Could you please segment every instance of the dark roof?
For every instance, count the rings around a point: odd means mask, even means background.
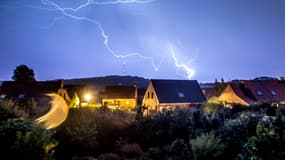
[[[244,84],[240,83],[229,83],[229,84],[237,96],[239,97],[249,104],[253,104],[256,100],[255,99],[251,93],[245,86]]]
[[[216,88],[212,87],[214,88],[204,88],[202,89],[204,96],[208,99],[209,99],[216,96]]]
[[[237,95],[248,103],[251,104],[258,102],[276,102],[285,101],[285,83],[284,81],[276,80],[244,80],[239,83],[232,83],[230,84],[233,89]]]
[[[6,95],[6,97],[16,97],[16,98],[20,95],[24,96],[25,97],[35,97],[40,96],[47,93],[57,93],[58,91],[62,86],[62,81],[58,80],[60,81],[44,81],[26,82],[22,82],[8,81],[4,81],[1,86],[0,95]]]
[[[248,89],[254,97],[258,102],[267,101],[277,102],[281,101],[285,101],[285,82],[277,80],[250,80],[246,81],[243,81],[244,84]]]
[[[135,92],[137,92],[137,88],[134,86],[106,86],[103,98],[106,99],[132,99],[136,98],[137,93]]]
[[[198,103],[205,102],[206,100],[205,96],[204,96],[198,83],[196,80],[151,80],[151,82],[157,95],[158,99],[160,103]]]

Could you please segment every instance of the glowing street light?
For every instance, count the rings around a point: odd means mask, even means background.
[[[91,94],[90,93],[87,93],[87,95],[86,93],[84,97],[85,99],[89,104],[89,102],[91,98]]]

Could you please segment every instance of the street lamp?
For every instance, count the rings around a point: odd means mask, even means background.
[[[87,95],[86,93],[84,97],[87,102],[88,104],[91,98],[91,94],[89,93],[87,93]]]

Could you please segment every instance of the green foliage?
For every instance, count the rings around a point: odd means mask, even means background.
[[[38,126],[32,122],[28,120],[18,119],[9,119],[3,123],[0,127],[0,141],[1,141],[0,145],[1,157],[7,157],[10,159],[15,159],[30,160],[34,159],[43,160],[48,160],[52,159],[54,150],[53,152],[52,148],[58,143],[52,138],[53,133],[42,128]]]
[[[16,116],[14,112],[12,112],[12,111],[9,104],[7,102],[1,101],[0,102],[0,125],[2,121],[5,121],[12,118],[16,118]]]
[[[221,139],[215,136],[214,132],[209,132],[211,133],[204,133],[194,139],[191,139],[190,142],[192,149],[192,150],[194,157],[195,160],[204,159],[218,159],[218,158],[223,152],[224,148],[224,144],[222,144]]]
[[[157,159],[162,160],[181,160],[192,159],[192,154],[191,154],[189,146],[183,140],[175,139],[170,145],[166,145],[161,147],[154,147],[150,148],[146,151],[144,155],[144,159],[149,160],[153,160]]]
[[[81,109],[71,109],[69,113],[68,117],[66,121],[62,127],[64,134],[65,137],[69,144],[77,148],[86,149],[95,149],[97,146],[97,129],[94,112],[91,110],[87,108]]]
[[[276,113],[276,117],[272,117],[264,116],[258,123],[256,127],[256,134],[255,136],[251,136],[248,140],[243,146],[243,148],[242,152],[238,154],[238,159],[245,160],[249,160],[254,159],[252,160],[267,159],[285,159],[285,150],[284,152],[285,144],[285,134],[284,136],[285,130],[285,124],[284,115],[282,115],[282,113],[277,110]]]
[[[14,71],[12,78],[14,81],[23,82],[29,82],[36,81],[35,76],[33,69],[31,69],[27,66],[22,64],[18,66],[17,66],[15,70]]]
[[[58,145],[58,142],[54,139],[52,138],[53,134],[52,132],[38,126],[36,126],[30,131],[28,131],[24,133],[20,132],[16,132],[17,138],[15,142],[14,143],[13,148],[14,152],[18,153],[18,156],[22,159],[36,159],[41,160],[39,159],[46,160],[53,160],[54,152],[54,147]]]
[[[209,102],[205,102],[207,103],[204,103],[203,107],[203,111],[205,115],[210,116],[212,118],[214,118],[218,113],[222,112],[224,108],[222,104]]]
[[[135,130],[136,135],[133,135],[135,141],[139,142],[142,147],[145,148],[159,146],[163,146],[169,144],[176,139],[182,139],[186,141],[189,141],[189,136],[191,129],[190,130],[192,113],[191,110],[188,110],[176,109],[176,110],[155,115],[151,117],[146,117],[141,120],[137,121],[136,122],[136,123],[132,125]]]

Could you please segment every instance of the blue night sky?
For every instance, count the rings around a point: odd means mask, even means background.
[[[147,78],[156,78],[187,79],[187,69],[196,71],[192,78],[204,82],[211,82],[222,77],[226,80],[239,79],[249,79],[259,76],[271,76],[278,77],[284,75],[285,71],[285,0],[156,0],[150,1],[136,0],[93,0],[88,3],[86,0],[0,0],[0,80],[10,80],[16,65],[25,64],[34,70],[38,80],[46,80],[64,78],[74,78],[124,74],[140,76]]]

